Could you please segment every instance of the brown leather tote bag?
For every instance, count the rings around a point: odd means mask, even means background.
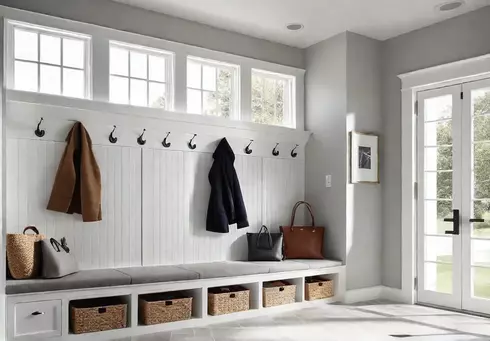
[[[308,202],[300,201],[293,207],[290,226],[285,227],[281,225],[280,229],[284,236],[284,259],[324,259],[322,252],[323,248],[324,231],[324,227],[319,227],[315,226],[315,221],[311,206]],[[301,205],[305,205],[307,208],[312,220],[311,226],[295,226],[294,223],[296,212]]]

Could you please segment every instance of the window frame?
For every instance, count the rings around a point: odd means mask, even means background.
[[[252,68],[251,71],[251,95],[250,99],[251,111],[251,122],[254,122],[253,111],[252,107],[253,95],[253,77],[256,75],[261,77],[266,78],[283,81],[286,81],[287,89],[284,94],[283,119],[282,124],[274,124],[256,123],[258,124],[262,124],[270,126],[279,126],[289,128],[296,128],[296,76],[278,73],[260,69]],[[264,92],[262,88],[262,98]]]
[[[109,63],[107,71],[109,80],[109,95],[107,99],[108,103],[123,105],[128,105],[138,107],[146,107],[159,110],[174,111],[175,95],[175,84],[174,77],[175,53],[173,52],[162,49],[134,44],[111,39],[109,41]],[[111,49],[112,47],[124,49],[128,51],[128,76],[119,75],[111,73],[110,57]],[[128,79],[128,104],[123,104],[110,101],[110,80],[111,76]],[[147,85],[147,106],[131,105],[131,79],[146,81]],[[151,82],[165,85],[167,98],[165,108],[151,107],[149,104],[149,86]],[[147,65],[147,73],[146,78],[134,77],[131,76],[131,52],[142,53],[146,55]],[[150,80],[149,75],[150,70],[149,63],[149,56],[161,57],[165,58],[165,82]]]
[[[203,67],[206,66],[213,67],[230,71],[231,75],[231,96],[230,115],[229,117],[217,116],[225,119],[240,120],[242,116],[240,110],[240,65],[233,64],[215,60],[207,59],[191,55],[187,55],[186,62],[186,77],[185,81],[186,87],[186,95],[189,89],[199,91],[201,92],[201,114],[196,115],[209,116],[207,117],[216,115],[208,115],[204,114],[204,92],[212,93],[214,91],[205,90],[203,86]],[[200,88],[190,87],[187,82],[188,65],[189,61],[200,64],[201,68],[201,84]],[[186,102],[186,113],[191,114],[188,110]],[[218,77],[216,77],[216,90],[217,88]]]
[[[8,88],[19,91],[35,93],[52,96],[57,96],[69,98],[79,98],[89,100],[93,99],[92,80],[92,36],[87,34],[81,33],[19,21],[7,19],[5,23],[6,51],[6,63],[7,67],[6,74],[6,83]],[[37,61],[18,59],[15,58],[15,31],[16,29],[37,34]],[[37,66],[37,91],[32,91],[15,89],[15,63],[16,61],[34,64]],[[70,39],[75,39],[83,42],[84,45],[83,68],[72,67],[63,65],[63,38]],[[83,71],[84,75],[84,97],[76,97],[68,96],[63,94],[63,69]],[[60,94],[53,94],[41,92],[41,66],[45,66],[60,67]],[[53,37],[60,38],[60,64],[47,63],[41,61],[41,34]]]

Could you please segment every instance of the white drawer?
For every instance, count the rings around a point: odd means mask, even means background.
[[[61,336],[61,318],[62,300],[51,300],[49,301],[41,301],[16,304],[14,310],[14,337],[20,337],[29,335],[42,337]]]

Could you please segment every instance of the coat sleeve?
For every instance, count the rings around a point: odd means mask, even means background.
[[[234,203],[235,215],[237,226],[237,228],[244,228],[249,226],[246,209],[243,198],[238,178],[235,170],[233,168],[233,199]]]
[[[209,181],[211,186],[211,190],[206,219],[206,230],[211,232],[222,233],[229,233],[229,221],[226,207],[227,203],[224,202],[224,195],[226,190],[220,178],[220,170],[214,164],[209,173]]]

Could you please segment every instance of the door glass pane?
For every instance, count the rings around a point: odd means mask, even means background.
[[[472,107],[473,119],[473,137],[474,141],[490,141],[490,87],[485,89],[473,90],[471,94]]]
[[[438,122],[433,122],[425,123],[425,146],[435,146],[448,145],[452,145],[452,121],[440,121]]]
[[[447,201],[425,200],[425,234],[438,234],[445,235],[445,231],[452,229],[451,223],[443,222],[444,218],[452,218],[452,201]]]
[[[424,184],[425,194],[425,199],[452,199],[452,180],[453,172],[425,172],[425,180]]]
[[[446,95],[444,96],[436,97],[425,100],[425,114],[424,112],[425,121],[433,121],[445,119],[448,119],[452,117],[452,95]]]
[[[452,263],[453,243],[453,237],[445,237],[425,236],[425,261],[439,262]],[[450,224],[448,228],[451,228]]]
[[[453,272],[451,264],[425,263],[424,284],[424,289],[437,292],[451,294],[453,290]]]
[[[427,171],[448,170],[452,170],[453,156],[453,151],[452,147],[425,147],[425,170]]]
[[[473,296],[476,297],[490,299],[490,268],[477,267],[473,267]]]
[[[490,198],[490,143],[475,143],[473,150],[473,160],[474,164],[473,177],[474,189],[473,197],[476,199],[486,199]]]
[[[472,265],[483,266],[485,266],[490,267],[490,239],[489,241],[485,240],[472,240],[472,244],[471,248],[472,252]]]
[[[478,223],[472,223],[472,236],[479,238],[490,238],[490,201],[486,200],[475,200],[473,203],[473,208],[472,217],[479,219],[484,219],[486,222]]]

